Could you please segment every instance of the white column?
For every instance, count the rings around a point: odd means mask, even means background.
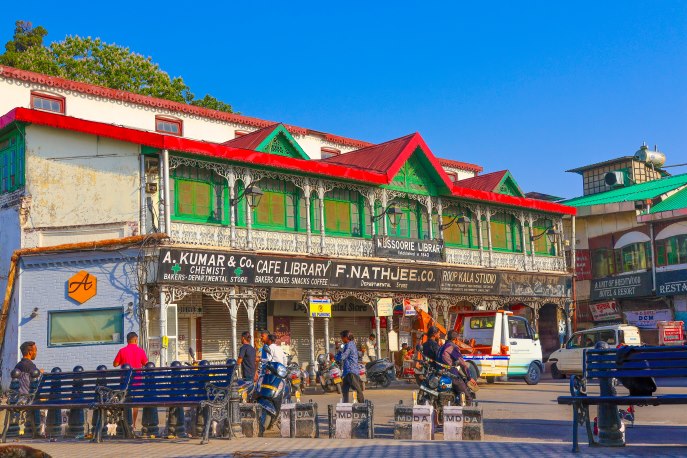
[[[247,249],[253,249],[252,226],[252,209],[248,202],[248,198],[246,196],[246,216],[247,238]],[[244,177],[244,192],[247,187],[252,183],[250,174],[246,174]]]
[[[315,347],[314,324],[314,318],[311,316],[309,316],[308,321],[309,326],[310,344],[310,370],[311,380],[315,379]],[[308,306],[308,314],[309,312],[309,308]]]
[[[493,266],[492,259],[493,246],[492,241],[491,228],[490,224],[491,212],[487,211],[486,215],[487,233],[488,242],[489,258],[489,266],[491,267]]]
[[[520,218],[521,232],[521,241],[523,252],[523,266],[524,270],[529,270],[527,260],[527,249],[525,243],[525,234],[526,228],[525,223],[525,219],[524,215]]]
[[[317,189],[320,206],[319,210],[320,212],[320,252],[323,253],[325,252],[325,217],[324,200],[325,192],[323,184],[320,180],[318,183],[318,189]]]
[[[528,219],[529,224],[530,238],[529,236],[530,246],[530,252],[531,250],[530,256],[532,261],[532,265],[535,266],[536,265],[534,261],[535,255],[535,243],[533,239],[534,231],[534,219],[531,214]]]
[[[431,241],[433,238],[433,234],[432,207],[431,198],[427,197],[427,203],[428,225],[428,237]]]
[[[309,182],[304,185],[304,196],[306,216],[306,250],[308,253],[312,253],[312,238],[311,215],[311,194],[312,190]]]
[[[329,354],[329,344],[330,340],[329,331],[329,318],[325,316],[324,321],[324,329],[325,349],[325,354]]]
[[[232,356],[235,360],[238,358],[237,335],[237,315],[238,309],[237,302],[234,296],[235,292],[232,289],[230,300],[229,308],[231,324],[232,336]]]
[[[387,195],[386,189],[382,189],[382,209],[383,217],[382,215],[383,225],[383,233],[386,237],[387,236],[389,235],[388,228],[388,217],[386,216],[386,212],[388,200]]]
[[[229,189],[229,196],[230,224],[230,246],[235,248],[236,242],[236,208],[238,203],[234,202],[236,195],[236,191],[235,187],[236,183],[235,174],[233,168],[229,168],[229,173],[227,178],[227,182]]]
[[[166,297],[167,287],[161,285],[160,290],[160,312],[159,325],[160,327],[159,331],[161,340],[167,333],[167,324],[166,320],[167,310],[167,306]],[[167,353],[167,349],[160,348],[160,367],[168,366]]]
[[[439,239],[443,240],[444,237],[442,225],[443,223],[443,207],[441,199],[440,200],[439,198],[437,207],[438,229],[438,235]]]
[[[254,333],[255,310],[258,304],[255,304],[253,299],[248,299],[248,305],[247,310],[248,316],[249,330],[251,338],[251,341],[254,345],[254,337],[255,331]]]
[[[169,164],[169,156],[167,148],[162,150],[163,163],[164,187],[164,203],[165,233],[169,235],[171,234],[171,217],[170,198],[169,185],[170,181]]]
[[[378,315],[376,309],[375,312],[375,322],[377,341],[377,352],[376,350],[377,355],[376,355],[378,359],[381,359],[381,339],[380,318]]]

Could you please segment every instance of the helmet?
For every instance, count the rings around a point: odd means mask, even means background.
[[[321,354],[317,356],[317,362],[320,364],[324,364],[326,362],[326,358],[324,354]]]

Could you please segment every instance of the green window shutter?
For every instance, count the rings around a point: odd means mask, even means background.
[[[666,253],[666,247],[665,240],[661,240],[656,243],[656,262],[657,266],[664,266],[667,264]]]

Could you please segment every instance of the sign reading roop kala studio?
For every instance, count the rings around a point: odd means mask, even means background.
[[[374,243],[375,256],[382,258],[394,258],[409,259],[425,261],[442,261],[444,258],[444,246],[442,240],[423,240],[417,239],[397,238],[385,236],[375,236]]]
[[[643,273],[625,275],[596,279],[592,281],[591,291],[590,295],[592,300],[614,299],[629,297],[638,297],[647,296],[652,294],[652,279],[651,272],[641,272]]]

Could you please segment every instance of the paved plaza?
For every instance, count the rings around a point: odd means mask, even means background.
[[[326,436],[326,405],[337,402],[337,394],[325,394],[313,389],[302,398],[319,403],[321,439],[280,439],[274,430],[267,435],[272,437],[232,440],[212,439],[210,444],[201,446],[197,438],[171,440],[161,439],[132,441],[108,438],[103,444],[62,440],[56,442],[25,440],[19,443],[36,447],[55,457],[79,458],[84,457],[208,457],[234,456],[239,457],[268,457],[284,456],[293,457],[356,456],[430,457],[459,456],[566,456],[570,454],[572,433],[570,408],[555,403],[557,397],[568,392],[568,382],[546,379],[537,386],[528,386],[521,382],[498,383],[494,385],[483,385],[478,394],[485,415],[485,441],[479,442],[443,443],[440,431],[433,442],[393,441],[393,405],[402,399],[406,404],[412,402],[413,385],[404,382],[396,383],[386,390],[368,389],[365,395],[375,403],[376,440],[329,440]],[[581,456],[687,456],[687,419],[681,406],[638,407],[635,426],[627,429],[628,446],[621,449],[591,449],[586,446],[584,433],[581,428]],[[681,380],[663,381],[663,387],[673,393],[687,393],[687,383]],[[590,390],[593,394],[597,388],[592,386]]]

